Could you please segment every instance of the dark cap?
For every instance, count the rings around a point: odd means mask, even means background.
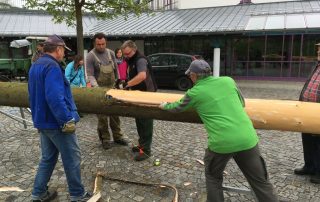
[[[211,74],[211,69],[209,64],[204,60],[194,60],[190,65],[188,69],[185,73],[187,75],[188,75],[192,72],[198,74],[204,75],[208,75]]]
[[[45,45],[51,45],[62,46],[66,48],[66,49],[70,51],[72,50],[68,47],[66,45],[63,39],[57,35],[52,35],[48,37],[47,40],[46,40],[42,43]]]

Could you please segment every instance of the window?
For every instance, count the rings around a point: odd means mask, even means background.
[[[174,56],[177,58],[177,62],[179,66],[189,66],[192,61],[193,60],[189,57],[185,56]]]
[[[171,10],[175,9],[177,4],[176,1],[178,0],[154,0],[149,3],[151,9],[156,10],[163,10],[161,9],[167,10]]]
[[[150,63],[154,66],[168,66],[170,62],[170,58],[169,55],[157,55],[149,57]]]

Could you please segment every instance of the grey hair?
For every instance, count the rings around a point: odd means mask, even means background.
[[[125,49],[127,47],[131,48],[135,50],[137,50],[137,46],[134,41],[130,40],[125,41],[123,44],[122,43],[121,49]]]

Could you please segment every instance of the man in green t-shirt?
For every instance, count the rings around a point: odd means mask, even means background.
[[[269,202],[278,201],[277,197],[272,185],[269,181],[265,163],[259,152],[257,135],[251,121],[246,113],[244,109],[244,100],[233,79],[229,77],[212,77],[209,64],[203,60],[194,60],[191,64],[186,73],[195,85],[188,91],[181,100],[173,103],[162,103],[159,108],[173,112],[180,112],[192,108],[196,110],[202,121],[208,134],[208,149],[206,149],[204,158],[207,193],[207,201],[223,201],[224,199],[222,188],[223,176],[223,172],[229,160],[233,158],[245,176],[256,195],[258,201],[267,201]]]

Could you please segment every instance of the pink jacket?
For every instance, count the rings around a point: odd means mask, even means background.
[[[126,61],[124,60],[123,59],[122,63],[118,64],[119,78],[121,80],[126,80],[127,78],[127,69],[128,65]]]

